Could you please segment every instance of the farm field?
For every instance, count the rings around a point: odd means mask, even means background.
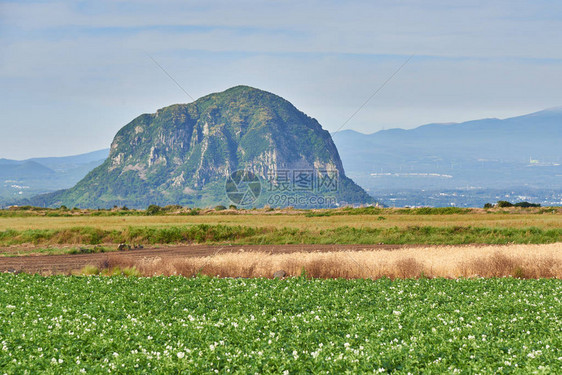
[[[137,244],[154,247],[159,245],[224,244],[250,245],[321,244],[451,245],[458,244],[538,244],[562,242],[562,212],[557,209],[519,209],[508,211],[489,211],[478,209],[380,209],[374,208],[307,211],[289,210],[277,212],[260,211],[191,211],[151,215],[141,211],[62,211],[58,210],[36,211],[0,211],[0,255],[61,254],[78,252],[82,246],[95,246],[104,251],[115,250],[120,243]]]
[[[0,214],[0,373],[282,373],[557,373],[562,371],[562,282],[562,215],[559,210],[513,210],[499,213],[482,210],[354,210],[263,212],[246,211],[148,215],[141,212],[97,212],[73,213],[54,211]],[[131,250],[117,251],[119,243],[131,246]],[[282,270],[285,277],[274,279],[273,272]]]
[[[326,373],[560,373],[562,369],[562,318],[560,313],[562,286],[559,280],[478,279],[356,280],[320,280],[301,277],[283,280],[162,277],[149,278],[101,277],[49,277],[1,274],[0,281],[0,368],[3,373],[121,373],[134,371],[140,373]]]
[[[79,215],[57,216],[0,216],[0,232],[10,229],[20,231],[24,230],[65,229],[80,227],[89,227],[105,230],[121,230],[131,227],[149,227],[154,228],[174,226],[183,226],[204,224],[213,225],[244,226],[262,228],[303,228],[314,230],[331,229],[344,226],[355,228],[383,228],[419,226],[449,227],[460,226],[499,228],[519,228],[536,227],[544,229],[553,228],[562,228],[562,211],[558,210],[539,214],[523,210],[511,212],[487,212],[483,210],[474,210],[461,214],[416,214],[414,210],[406,210],[380,209],[370,214],[360,214],[360,210],[352,211],[347,214],[337,214],[323,216],[324,212],[320,211],[317,216],[298,211],[274,213],[256,212],[231,212],[194,215],[158,215],[152,216],[144,215],[102,216]]]

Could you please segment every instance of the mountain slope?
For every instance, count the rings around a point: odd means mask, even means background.
[[[133,207],[145,207],[149,204],[175,204],[205,206],[229,203],[225,188],[226,177],[241,168],[258,176],[262,182],[262,193],[254,205],[285,205],[306,206],[318,196],[348,203],[370,203],[374,200],[345,175],[338,152],[329,134],[318,122],[299,111],[289,102],[273,94],[245,86],[238,86],[224,92],[208,95],[190,104],[177,104],[159,110],[153,114],[142,114],[119,131],[112,142],[109,156],[102,165],[92,171],[72,189],[37,197],[31,200],[32,204],[52,206],[105,207],[116,205],[127,205]],[[311,171],[318,177],[325,171],[339,174],[339,184],[336,190],[307,192],[305,200],[291,204],[294,191],[284,191],[285,201],[271,198],[280,195],[278,179],[270,183],[271,175],[281,176],[287,171]]]

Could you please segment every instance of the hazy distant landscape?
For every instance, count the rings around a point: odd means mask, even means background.
[[[107,157],[110,150],[100,150],[80,155],[64,157],[54,157],[36,158],[20,161],[5,159],[0,159],[0,202],[10,202],[14,203],[23,198],[28,198],[40,194],[68,188],[73,186],[85,176],[90,171],[101,164]]]
[[[365,135],[348,129],[333,135],[348,174],[371,194],[390,206],[444,206],[479,207],[488,202],[494,203],[499,200],[533,201],[545,205],[562,205],[562,109],[551,109],[523,116],[506,119],[486,119],[457,124],[429,124],[411,130],[393,129]]]

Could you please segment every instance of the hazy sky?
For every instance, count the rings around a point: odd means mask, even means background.
[[[487,0],[291,1],[185,1],[103,1],[0,1],[0,157],[17,158],[76,154],[108,147],[115,133],[138,115],[175,103],[191,101],[146,55],[151,55],[195,98],[240,84],[249,85],[279,94],[333,132],[412,54],[416,56],[345,127],[368,133],[391,127],[409,128],[430,122],[455,122],[486,117],[507,117],[562,105],[562,2],[558,0]]]

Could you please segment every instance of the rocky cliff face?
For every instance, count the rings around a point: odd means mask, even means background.
[[[331,192],[337,200],[352,203],[370,203],[372,198],[345,176],[341,160],[329,133],[314,119],[297,110],[291,103],[276,95],[246,86],[238,86],[225,91],[206,96],[193,103],[173,105],[159,110],[154,114],[145,114],[138,117],[119,131],[113,141],[108,159],[71,189],[34,198],[37,204],[88,207],[103,207],[117,205],[144,207],[148,204],[176,204],[200,206],[229,203],[224,191],[225,179],[234,172],[241,169],[251,172],[262,181],[271,181],[271,177],[287,171],[328,171],[339,174],[339,187]],[[263,193],[258,205],[267,204],[267,195]]]

